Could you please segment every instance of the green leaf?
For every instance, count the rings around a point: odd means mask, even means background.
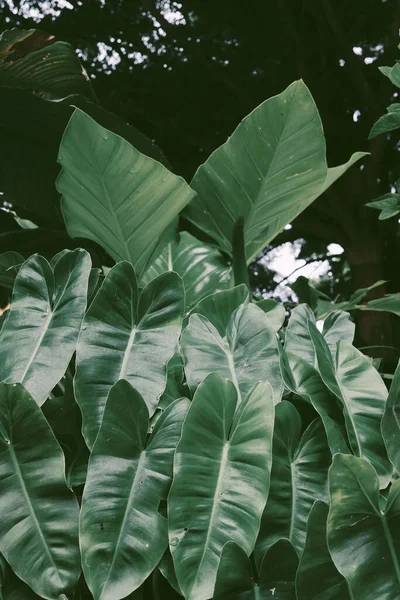
[[[337,569],[347,580],[351,589],[353,600],[381,600],[400,597],[400,568],[399,564],[400,548],[398,532],[400,525],[400,479],[392,485],[385,510],[381,510],[379,492],[379,481],[373,468],[368,462],[355,456],[341,454],[334,456],[329,475],[329,482],[331,501],[327,529],[329,549]]]
[[[263,592],[262,598],[268,599],[271,598],[281,600],[296,600],[295,583],[295,579],[299,561],[296,551],[288,539],[281,539],[271,546],[264,557],[261,568],[260,578],[260,588]]]
[[[355,332],[355,324],[351,319],[349,313],[342,311],[338,311],[327,316],[327,317],[324,321],[322,334],[334,358],[336,355],[337,342],[340,340],[346,340],[351,343],[353,343]]]
[[[338,452],[345,453],[350,453],[344,422],[343,414],[338,402],[334,399],[324,383],[318,371],[311,366],[306,360],[295,355],[287,354],[286,364],[282,364],[282,370],[286,387],[293,393],[299,396],[311,404],[319,414],[324,426],[328,442],[332,455]],[[281,355],[282,363],[286,362],[283,352]]]
[[[368,460],[376,470],[380,478],[382,490],[386,487],[390,481],[393,469],[388,459],[384,443],[381,434],[380,427],[387,397],[387,390],[380,376],[367,357],[345,340],[340,340],[337,345],[336,364],[334,365],[329,349],[324,339],[313,324],[309,323],[310,334],[315,347],[318,363],[318,370],[326,386],[339,401],[343,409],[346,428],[350,446],[354,454]]]
[[[43,414],[26,390],[19,384],[10,385],[2,383],[0,387],[0,448],[2,455],[0,474],[0,549],[16,574],[38,594],[49,600],[57,600],[60,594],[69,594],[77,583],[80,572],[78,541],[78,505],[74,496],[65,484],[63,455]]]
[[[191,185],[198,195],[185,210],[185,217],[217,242],[221,249],[232,256],[232,237],[235,224],[241,216],[245,219],[244,235],[248,264],[290,222],[308,206],[340,175],[354,162],[360,158],[362,154],[355,155],[347,164],[328,172],[325,153],[325,140],[319,114],[309,90],[302,81],[297,81],[280,94],[264,102],[244,119],[226,143],[216,150],[197,171]]]
[[[12,289],[14,284],[15,278],[21,265],[23,264],[25,260],[23,256],[17,252],[11,251],[0,254],[0,286],[4,287],[10,290]]]
[[[324,502],[316,501],[310,513],[307,524],[307,535],[304,549],[297,572],[296,582],[297,600],[352,600],[346,580],[337,570],[330,555],[326,538],[326,529],[328,513],[328,507]]]
[[[387,133],[399,128],[400,126],[400,104],[392,104],[387,108],[388,114],[382,115],[378,120],[373,126],[369,134],[368,139],[372,139],[384,133]],[[371,203],[367,204],[367,205],[371,206]]]
[[[6,566],[3,586],[0,586],[0,600],[42,600],[42,598],[35,594],[29,586],[16,576],[10,567]]]
[[[84,436],[88,446],[92,447],[99,428],[110,389],[120,379],[126,379],[143,396],[151,416],[155,411],[158,399],[165,389],[167,361],[173,356],[180,332],[184,308],[184,295],[182,281],[175,272],[165,273],[154,280],[139,294],[133,268],[128,262],[121,262],[111,269],[85,316],[77,348],[75,387],[76,399],[82,411]]]
[[[274,331],[267,317],[262,310],[254,305],[241,305],[232,315],[226,330],[226,337],[222,337],[204,315],[193,314],[190,318],[189,324],[183,332],[181,338],[181,346],[185,361],[185,372],[189,388],[193,391],[207,375],[213,372],[217,372],[222,376],[233,381],[241,396],[246,394],[258,380],[268,381],[271,385],[274,393],[274,403],[279,402],[283,390],[283,386],[279,366],[278,342]]]
[[[229,290],[213,293],[202,300],[192,309],[191,314],[197,314],[202,315],[207,318],[210,323],[214,326],[222,337],[226,335],[226,331],[233,312],[243,304],[248,304],[250,299],[250,295],[247,287],[244,283]],[[188,318],[185,320],[187,325]]]
[[[162,414],[148,440],[146,436],[149,426],[149,415],[145,402],[137,391],[125,380],[121,380],[112,387],[105,409],[103,420],[91,454],[82,503],[80,526],[82,561],[85,578],[96,600],[120,600],[137,589],[151,573],[160,561],[168,544],[168,530],[167,521],[158,511],[161,500],[166,499],[172,478],[174,452],[180,437],[182,424],[190,401],[179,401],[169,406]]]
[[[237,402],[237,393],[234,385],[214,372],[204,380],[197,390],[183,426],[182,436],[176,451],[174,465],[174,477],[168,501],[170,547],[180,588],[188,600],[205,600],[212,596],[222,549],[228,540],[236,541],[248,555],[252,550],[258,533],[261,515],[268,495],[273,423],[273,412],[272,390],[268,384],[258,383],[240,403],[235,413]]]
[[[391,385],[382,420],[381,428],[383,437],[389,458],[398,473],[400,473],[400,447],[399,443],[400,437],[400,362],[399,360]]]
[[[284,323],[286,316],[286,312],[284,306],[272,299],[268,298],[256,302],[256,305],[263,310],[265,314],[267,314],[269,320],[273,328],[276,332],[280,330]]]
[[[395,294],[390,294],[383,297],[371,300],[365,304],[357,307],[362,310],[366,310],[383,311],[390,312],[400,317],[400,293],[393,293]]]
[[[308,329],[308,322],[310,321],[315,324],[315,317],[310,307],[306,304],[300,304],[293,309],[291,313],[286,331],[285,340],[285,350],[288,356],[293,354],[305,360],[312,366],[316,364],[315,352]]]
[[[390,79],[390,80],[395,86],[400,87],[400,65],[397,61],[393,67],[381,66],[377,68],[384,74],[384,75]]]
[[[40,92],[45,93],[57,98],[62,98],[72,93],[82,94],[91,97],[93,93],[89,77],[83,68],[72,46],[64,42],[56,41],[53,35],[34,29],[29,30],[11,29],[3,32],[0,36],[0,86],[30,89],[36,93]]]
[[[175,271],[182,277],[185,289],[186,307],[187,312],[203,298],[215,292],[232,287],[232,269],[219,251],[211,246],[201,242],[186,232],[181,232],[179,242],[175,241],[168,244],[161,255],[154,261],[141,279],[141,284],[144,285],[162,273],[169,271]]]
[[[63,196],[61,206],[67,230],[71,237],[86,238],[98,243],[117,261],[128,260],[140,278],[151,259],[161,252],[160,242],[169,242],[165,235],[173,235],[170,230],[180,212],[195,194],[182,178],[172,174],[160,163],[142,154],[122,138],[101,126],[80,110],[76,108],[65,130],[60,147],[58,160],[62,167],[57,183],[57,189]]]
[[[305,543],[307,519],[315,499],[327,500],[327,475],[331,460],[331,455],[322,423],[319,419],[312,422],[302,436],[300,417],[295,407],[287,401],[282,401],[275,408],[275,423],[273,447],[273,456],[270,491],[267,504],[262,517],[261,526],[255,550],[256,562],[259,566],[267,550],[281,538],[286,538],[291,542],[298,553],[302,552]]]
[[[87,289],[91,263],[88,253],[84,250],[66,251],[53,269],[45,258],[35,255],[29,258],[20,269],[16,278],[12,297],[11,306],[1,332],[0,359],[0,381],[12,383],[22,383],[40,406],[64,374],[75,349],[87,301]]]

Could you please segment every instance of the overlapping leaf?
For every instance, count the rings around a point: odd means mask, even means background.
[[[323,425],[320,420],[313,421],[301,436],[301,419],[295,407],[287,401],[283,401],[274,408],[276,413],[274,434],[271,485],[267,504],[264,511],[255,551],[256,562],[259,566],[267,550],[280,539],[285,538],[291,542],[298,553],[302,552],[305,543],[307,519],[315,499],[327,500],[327,473],[332,459]]]
[[[396,469],[397,473],[400,473],[400,362],[399,362],[392,381],[382,420],[381,428],[383,437],[389,458]]]
[[[64,374],[75,349],[87,301],[87,289],[91,263],[88,253],[84,250],[67,251],[51,265],[42,257],[35,255],[28,259],[18,272],[13,291],[11,306],[1,332],[0,357],[0,380],[12,383],[22,383],[40,405],[45,401],[51,391]]]
[[[151,259],[156,257],[174,234],[173,226],[179,213],[195,194],[182,178],[172,174],[160,163],[142,154],[122,138],[101,126],[80,110],[76,108],[63,135],[58,159],[63,169],[57,180],[57,189],[63,195],[62,210],[67,230],[71,237],[86,238],[98,243],[117,261],[127,260],[133,265],[138,276],[142,275]]]
[[[273,411],[272,392],[268,384],[258,383],[242,401],[235,412],[237,401],[237,392],[233,384],[215,373],[208,376],[197,390],[183,426],[182,436],[177,448],[174,464],[174,478],[168,501],[170,547],[180,588],[188,600],[206,600],[212,596],[223,547],[230,540],[235,541],[248,555],[252,551],[258,531],[262,512],[268,495],[273,423]]]
[[[172,477],[173,455],[181,433],[182,422],[188,409],[189,401],[179,401],[169,406],[162,414],[148,440],[145,438],[149,428],[149,415],[145,402],[126,380],[121,380],[112,388],[106,406],[103,419],[91,455],[83,498],[80,524],[81,544],[84,573],[95,600],[118,600],[125,597],[139,587],[158,564],[168,544],[168,530],[167,521],[158,511],[161,500],[166,499]]]
[[[330,497],[331,503],[328,519],[328,546],[336,567],[349,583],[353,600],[386,600],[400,596],[400,545],[398,533],[400,522],[400,480],[391,487],[385,510],[381,510],[379,490],[379,481],[373,468],[368,462],[355,456],[338,454],[334,457],[329,476]]]
[[[2,459],[0,465],[0,549],[15,573],[39,595],[48,600],[57,600],[62,593],[68,594],[74,589],[80,574],[80,562],[78,544],[78,505],[73,494],[66,486],[62,451],[56,441],[50,427],[36,403],[20,384],[11,385],[2,383],[0,387],[0,446]]]
[[[366,459],[373,465],[379,476],[382,488],[386,487],[390,480],[393,469],[388,459],[380,428],[387,397],[387,390],[380,376],[366,356],[345,340],[340,340],[337,345],[336,364],[334,365],[328,346],[322,336],[313,324],[309,322],[309,328],[316,352],[319,372],[326,386],[336,397],[340,402],[343,410],[348,439],[352,450],[355,455]]]
[[[219,334],[224,338],[232,313],[243,304],[248,304],[250,300],[250,295],[247,287],[244,283],[228,290],[216,292],[206,297],[195,305],[190,314],[203,315],[217,329]],[[189,319],[185,318],[186,324]]]
[[[217,149],[197,171],[190,186],[199,194],[188,206],[184,214],[192,223],[214,239],[225,253],[232,254],[232,237],[235,224],[240,216],[245,218],[244,234],[248,263],[291,221],[308,206],[355,162],[362,157],[362,153],[355,154],[347,164],[331,169],[327,168],[325,140],[319,114],[309,90],[302,81],[297,81],[280,94],[264,102],[244,119],[227,142]]]
[[[75,379],[75,395],[83,415],[83,433],[88,446],[92,447],[100,425],[110,388],[120,379],[127,379],[143,397],[151,416],[155,411],[158,399],[164,390],[166,382],[166,363],[173,356],[180,332],[184,308],[184,295],[182,282],[179,276],[173,272],[165,273],[154,280],[139,294],[135,275],[132,266],[126,262],[121,262],[111,269],[85,316],[77,348],[77,367]]]
[[[233,313],[223,338],[207,318],[200,314],[194,314],[190,317],[189,324],[182,334],[181,345],[185,360],[185,372],[189,387],[194,390],[207,375],[213,372],[217,372],[222,376],[233,381],[241,396],[246,394],[258,380],[267,381],[271,384],[274,394],[274,401],[279,402],[283,391],[279,363],[278,345],[276,335],[267,317],[260,308],[254,305],[242,305]]]
[[[184,284],[187,311],[191,309],[203,298],[215,292],[226,289],[232,286],[232,269],[219,251],[212,247],[199,241],[187,232],[181,232],[179,241],[170,242],[161,255],[153,262],[141,280],[141,284],[146,284],[159,275],[167,271],[175,271],[181,276]]]

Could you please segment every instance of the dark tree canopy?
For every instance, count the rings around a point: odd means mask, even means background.
[[[321,114],[327,139],[329,165],[333,166],[345,161],[356,150],[370,150],[371,156],[355,167],[317,202],[297,219],[292,229],[284,233],[277,241],[306,238],[308,256],[323,256],[328,243],[335,242],[343,246],[351,271],[353,289],[367,286],[380,279],[390,280],[378,293],[400,290],[400,278],[392,262],[398,251],[398,219],[379,222],[375,211],[364,207],[365,203],[388,191],[400,174],[396,133],[366,141],[372,125],[392,101],[394,89],[378,70],[377,66],[393,64],[399,53],[400,0],[354,0],[350,2],[329,0],[249,0],[245,3],[234,0],[184,0],[177,2],[166,0],[122,0],[20,1],[2,0],[2,29],[14,26],[25,28],[39,27],[74,45],[91,77],[101,104],[135,126],[157,142],[166,154],[174,171],[190,179],[198,165],[227,138],[241,119],[259,103],[282,90],[295,79],[303,78],[311,90]],[[359,316],[360,334],[366,343],[391,343],[389,316],[373,314]]]

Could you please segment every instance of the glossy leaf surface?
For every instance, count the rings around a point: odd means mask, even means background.
[[[227,254],[232,254],[232,237],[235,224],[239,217],[245,217],[244,234],[248,263],[290,222],[310,204],[350,166],[361,157],[361,153],[353,156],[349,163],[331,170],[327,169],[325,141],[319,114],[309,90],[302,81],[297,81],[280,94],[264,102],[245,118],[225,144],[218,148],[198,170],[193,179],[191,185],[198,195],[188,206],[184,214],[192,223],[214,239]]]
[[[36,403],[20,384],[10,385],[2,383],[0,387],[0,445],[2,458],[0,465],[0,549],[16,574],[30,586],[37,594],[49,600],[58,600],[60,594],[72,592],[78,580],[80,572],[78,541],[78,505],[74,496],[65,483],[63,454],[45,418]]]
[[[399,362],[392,381],[382,421],[381,428],[383,437],[389,458],[396,469],[397,473],[400,473],[400,362]]]
[[[121,380],[111,389],[98,435],[91,454],[82,504],[80,527],[82,562],[86,580],[96,600],[118,600],[125,597],[139,587],[158,564],[168,544],[168,532],[167,521],[158,511],[161,500],[166,499],[172,477],[173,455],[181,433],[182,422],[188,409],[189,401],[179,401],[169,406],[160,417],[148,441],[146,437],[149,426],[149,417],[146,405],[139,393],[125,380]]]
[[[89,255],[85,250],[66,251],[53,267],[42,257],[35,255],[29,258],[20,269],[16,278],[13,292],[11,306],[1,332],[0,357],[0,380],[12,383],[22,383],[40,406],[64,374],[75,349],[87,301],[87,289],[91,263]]]
[[[346,580],[338,571],[333,562],[328,548],[326,536],[326,529],[328,513],[328,505],[320,501],[316,501],[308,517],[306,542],[297,573],[296,582],[297,600],[352,600]]]
[[[232,270],[220,252],[216,249],[199,241],[187,232],[182,231],[178,242],[174,241],[168,244],[161,255],[153,262],[141,280],[141,284],[146,284],[159,275],[167,271],[175,271],[181,276],[184,284],[187,311],[191,310],[201,299],[215,292],[232,287]]]
[[[202,315],[193,314],[190,318],[189,324],[183,332],[181,338],[181,346],[185,361],[185,372],[190,389],[194,390],[207,375],[213,372],[217,372],[223,377],[232,380],[242,396],[248,392],[258,380],[267,381],[271,384],[274,394],[274,402],[279,402],[282,392],[282,381],[280,373],[278,348],[276,334],[264,312],[254,305],[243,305],[232,314],[224,338],[220,335],[215,327]]]
[[[192,309],[191,314],[197,314],[202,315],[207,318],[210,323],[216,328],[220,336],[224,337],[231,318],[231,314],[243,304],[248,304],[250,299],[250,295],[246,285],[242,284],[225,291],[216,292],[206,297],[202,300]],[[188,320],[185,319],[187,325]]]
[[[177,448],[174,464],[174,478],[169,497],[168,506],[170,547],[179,584],[186,598],[192,600],[205,600],[212,596],[222,550],[226,542],[232,540],[241,546],[248,555],[252,551],[258,531],[262,512],[268,495],[273,422],[273,401],[270,387],[262,383],[257,384],[242,401],[235,414],[237,403],[237,393],[234,385],[216,374],[210,374],[197,389],[183,427],[182,436]]]
[[[283,401],[275,407],[276,414],[273,447],[273,456],[270,493],[263,515],[255,552],[256,561],[259,566],[267,550],[276,542],[286,537],[300,554],[303,550],[306,534],[307,519],[315,499],[326,500],[328,495],[327,484],[327,473],[332,459],[323,425],[320,420],[313,421],[301,436],[301,419],[295,407],[287,401]]]
[[[91,447],[98,432],[108,394],[112,386],[120,379],[127,379],[144,398],[151,416],[155,411],[158,399],[164,390],[166,383],[166,366],[169,359],[173,356],[180,332],[184,308],[184,294],[181,278],[174,272],[166,273],[154,280],[139,294],[133,267],[128,262],[122,262],[111,269],[85,316],[77,348],[77,367],[75,379],[75,395],[83,415],[83,431],[86,442]]]
[[[391,487],[385,510],[381,510],[379,491],[379,481],[373,468],[368,462],[355,456],[338,454],[334,457],[329,476],[329,481],[331,505],[328,518],[328,546],[336,567],[349,583],[353,600],[389,600],[400,596],[400,544],[398,534],[400,523],[400,480]]]
[[[160,253],[159,241],[164,239],[164,246],[169,240],[163,237],[180,212],[195,194],[182,178],[172,174],[160,163],[142,154],[122,138],[101,126],[77,108],[71,118],[63,135],[58,159],[62,169],[57,181],[57,189],[63,195],[62,209],[67,231],[71,236],[90,239],[102,246],[115,261],[130,261],[139,277],[144,271],[150,259]]]

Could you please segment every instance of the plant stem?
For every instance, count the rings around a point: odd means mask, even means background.
[[[244,237],[244,217],[242,216],[237,219],[234,228],[232,238],[232,261],[234,281],[235,286],[244,283],[251,292],[248,270],[246,261],[246,257]]]

